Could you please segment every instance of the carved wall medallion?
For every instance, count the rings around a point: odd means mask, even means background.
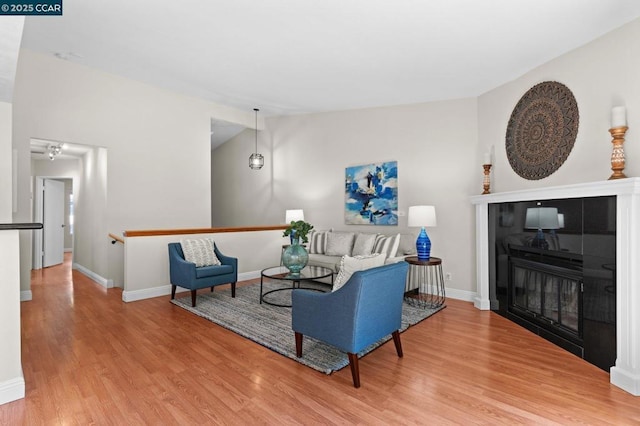
[[[512,168],[518,175],[529,180],[539,180],[552,174],[562,165],[569,155],[576,139],[579,122],[579,113],[576,101],[571,91],[563,84],[556,82],[544,82],[536,85],[525,93],[514,108],[507,127],[506,138],[506,149],[507,157]]]

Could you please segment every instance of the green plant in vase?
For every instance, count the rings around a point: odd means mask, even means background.
[[[308,253],[304,246],[299,243],[301,239],[303,243],[308,243],[308,234],[313,228],[313,226],[302,220],[297,221],[292,221],[283,234],[284,237],[289,236],[292,243],[282,252],[282,264],[289,269],[292,274],[299,274],[301,270],[305,267],[308,261]]]
[[[304,243],[308,243],[308,233],[315,227],[302,219],[297,221],[292,221],[288,227],[284,230],[283,237],[290,236],[291,241],[292,245],[296,239],[300,239]]]

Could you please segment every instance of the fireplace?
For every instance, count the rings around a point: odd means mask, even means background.
[[[610,297],[591,297],[599,281],[602,286],[615,289],[615,278],[612,270],[604,268],[615,265],[616,196],[606,196],[496,203],[489,204],[490,240],[495,241],[489,251],[489,262],[496,265],[489,272],[491,309],[606,371],[614,365],[616,357],[615,291],[611,292]],[[600,277],[600,281],[592,280],[595,275]],[[590,315],[585,315],[585,308],[589,309]]]
[[[473,196],[470,201],[476,206],[476,247],[477,291],[474,304],[478,309],[491,310],[513,320],[609,372],[611,383],[634,395],[640,395],[640,317],[637,313],[640,308],[640,268],[637,264],[640,254],[640,177]],[[527,208],[557,208],[556,223],[539,226],[537,230],[527,222]],[[583,200],[580,214],[574,214],[577,208],[569,205],[578,199]],[[589,203],[603,198],[609,199],[601,208]],[[540,210],[536,212],[538,218],[554,216]],[[598,219],[604,213],[606,220]]]

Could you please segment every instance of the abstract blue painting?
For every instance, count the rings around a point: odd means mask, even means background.
[[[355,225],[359,224],[376,225],[398,225],[397,211],[398,207],[397,190],[397,161],[381,163],[347,167],[345,174],[345,223]]]

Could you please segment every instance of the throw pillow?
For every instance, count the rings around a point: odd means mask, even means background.
[[[353,273],[375,267],[384,265],[385,260],[385,256],[381,254],[374,254],[367,256],[358,256],[352,257],[344,255],[341,260],[339,273],[334,281],[332,291],[335,291],[342,287],[350,278]]]
[[[308,235],[308,250],[310,254],[325,254],[327,245],[327,236],[331,231],[320,231],[312,230]]]
[[[376,237],[376,234],[357,233],[352,251],[352,256],[364,255],[368,255],[372,254],[373,249]]]
[[[336,256],[351,255],[355,234],[351,232],[330,232],[327,237],[327,245],[326,249],[325,254],[331,256]]]
[[[184,256],[186,261],[194,263],[198,267],[216,265],[220,265],[221,263],[217,257],[214,250],[214,240],[206,238],[208,239],[188,239],[180,241]]]
[[[391,236],[379,234],[376,238],[376,240],[374,244],[373,253],[379,253],[384,254],[387,258],[391,258],[396,256],[397,251],[399,244],[400,238],[400,234],[393,235]]]

